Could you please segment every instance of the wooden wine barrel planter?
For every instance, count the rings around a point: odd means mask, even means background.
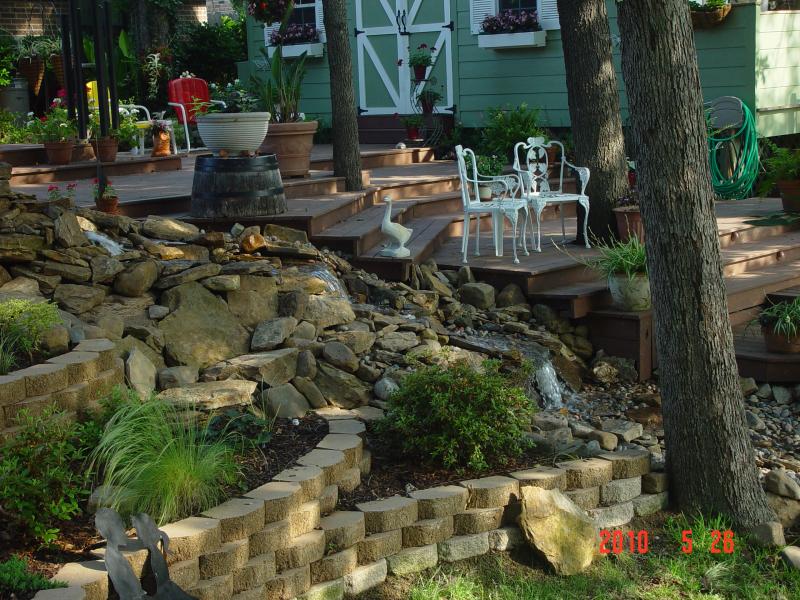
[[[248,217],[279,214],[287,211],[287,205],[277,160],[274,154],[251,157],[231,157],[225,158],[203,155],[196,158],[191,201],[191,217],[202,218]]]

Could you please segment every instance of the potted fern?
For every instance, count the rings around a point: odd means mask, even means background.
[[[624,311],[640,311],[649,309],[651,305],[651,298],[645,247],[638,237],[633,236],[626,241],[599,242],[595,247],[600,253],[600,257],[584,262],[590,267],[602,274],[607,280],[614,306]]]
[[[759,195],[764,196],[770,193],[776,186],[781,194],[783,209],[787,212],[795,212],[800,213],[800,149],[793,150],[776,146],[773,142],[766,140],[766,145],[771,152],[770,156],[762,161],[767,173],[759,188]]]
[[[505,166],[505,161],[503,157],[494,154],[490,155],[478,155],[476,159],[477,163],[477,171],[481,176],[490,177],[497,177],[503,173]],[[492,199],[492,188],[488,182],[485,184],[479,184],[478,188],[479,198],[482,200],[488,201]]]
[[[762,329],[766,347],[769,352],[784,353],[800,353],[800,296],[790,302],[784,301],[776,303],[761,311],[758,320]]]

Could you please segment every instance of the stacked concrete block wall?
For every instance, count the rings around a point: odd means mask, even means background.
[[[525,542],[517,523],[521,487],[530,486],[561,490],[595,519],[599,529],[622,527],[637,515],[647,515],[667,507],[667,482],[664,473],[651,473],[649,452],[630,450],[604,453],[594,458],[559,463],[556,467],[541,467],[410,492],[406,495],[356,504],[356,510],[337,510],[338,492],[357,487],[370,467],[369,452],[363,446],[364,424],[356,420],[358,413],[336,409],[328,415],[329,433],[317,447],[297,461],[298,465],[282,472],[262,486],[198,515],[162,527],[171,539],[168,561],[173,579],[199,600],[333,600],[357,595],[384,582],[389,575],[401,576],[494,551],[508,551]],[[101,561],[67,565],[55,577],[70,584],[70,593],[81,587],[86,600],[106,600],[108,593],[108,580]],[[146,554],[141,552],[127,555],[136,573],[141,574]]]
[[[124,368],[122,360],[118,358],[113,342],[106,339],[92,339],[80,342],[72,351],[49,359],[43,363],[0,376],[0,436],[4,439],[14,436],[19,427],[16,423],[20,411],[25,410],[37,417],[48,407],[54,405],[71,414],[96,407],[98,399],[106,395],[116,386],[124,383]]]

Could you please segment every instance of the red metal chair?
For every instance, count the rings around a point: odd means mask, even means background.
[[[184,127],[187,147],[187,153],[191,153],[191,146],[189,132],[189,124],[196,124],[196,103],[200,102],[220,104],[224,107],[226,103],[219,101],[211,100],[210,96],[209,87],[206,81],[200,78],[191,77],[174,79],[168,82],[168,105],[174,108],[179,122]]]

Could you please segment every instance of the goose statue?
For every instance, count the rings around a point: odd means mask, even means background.
[[[386,208],[381,227],[382,233],[389,238],[390,243],[379,252],[379,255],[397,258],[404,258],[410,256],[410,250],[404,246],[412,236],[413,230],[409,229],[398,223],[391,222],[392,206],[392,199],[388,195],[383,198]]]

